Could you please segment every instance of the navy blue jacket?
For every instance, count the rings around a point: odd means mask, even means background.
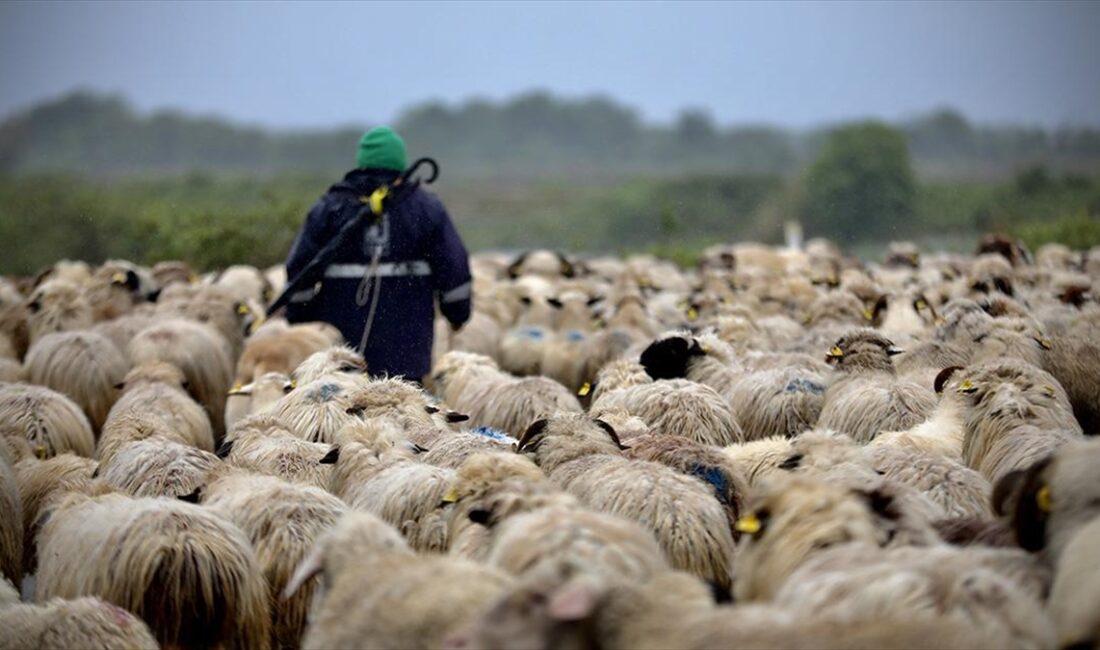
[[[289,255],[286,266],[289,278],[295,277],[349,220],[358,219],[363,224],[354,228],[346,245],[327,263],[318,294],[308,291],[291,299],[285,314],[290,322],[326,321],[339,329],[350,347],[360,345],[373,291],[380,291],[377,309],[364,353],[371,375],[401,375],[411,380],[419,380],[430,371],[434,310],[437,297],[442,315],[457,329],[469,319],[471,305],[471,278],[466,250],[443,204],[432,194],[418,188],[390,209],[379,223],[368,228],[369,220],[358,216],[366,213],[360,197],[367,196],[381,184],[393,181],[398,173],[386,170],[353,170],[339,183],[332,186],[311,209]],[[378,246],[383,249],[376,277],[372,277],[364,305],[357,304],[357,292]]]

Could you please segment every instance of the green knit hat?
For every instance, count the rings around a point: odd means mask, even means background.
[[[357,168],[381,168],[402,171],[407,167],[407,156],[405,143],[399,135],[388,127],[380,126],[371,129],[364,134],[359,141],[356,160]]]

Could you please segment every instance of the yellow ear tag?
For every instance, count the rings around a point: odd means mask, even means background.
[[[829,352],[829,356],[835,358],[839,358],[844,356],[844,352],[837,346],[833,346]]]
[[[250,313],[250,308],[246,304],[242,303],[237,306],[237,313],[240,315],[246,315]]]
[[[957,390],[957,392],[962,393],[972,393],[976,391],[976,387],[975,387],[970,380],[964,380],[960,385]]]
[[[806,314],[803,319],[802,323],[804,324],[802,325],[807,325],[811,323],[812,319],[812,314]]]
[[[1052,506],[1052,499],[1049,486],[1045,485],[1036,492],[1036,502],[1040,510],[1045,513],[1051,512]]]
[[[38,445],[36,449],[36,455],[38,459],[42,460],[46,460],[46,453],[47,451],[44,445]]]
[[[227,395],[237,395],[241,394],[241,391],[243,387],[243,384],[238,382],[238,383],[234,384],[228,392]]]
[[[697,320],[698,318],[698,311],[694,307],[687,309],[687,318],[692,321]]]
[[[578,396],[583,397],[587,396],[591,390],[591,384],[587,382],[582,385],[578,391]]]
[[[297,387],[297,381],[293,379],[290,381],[290,385],[292,389],[296,389]]]
[[[735,522],[735,529],[739,532],[751,535],[757,534],[761,529],[761,523],[755,514],[749,514],[742,517]]]
[[[918,300],[914,306],[917,311],[922,311],[927,308],[927,303],[923,300]]]
[[[119,284],[125,284],[127,280],[127,275],[122,272],[117,272],[112,275],[111,279],[112,283]]]
[[[863,314],[864,318],[869,321],[874,321],[874,315],[873,311],[869,308],[863,310]]]
[[[1039,336],[1036,340],[1040,346],[1045,350],[1052,350],[1052,345],[1048,339]]]
[[[200,280],[199,276],[197,274],[191,273],[188,279],[189,283],[194,284],[198,283]]]
[[[454,503],[458,501],[458,495],[456,490],[453,486],[442,498],[443,503]]]
[[[1056,390],[1053,386],[1047,385],[1043,387],[1044,393],[1049,397],[1054,397],[1056,394]]]

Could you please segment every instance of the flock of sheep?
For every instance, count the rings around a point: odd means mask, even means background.
[[[693,270],[648,257],[575,260],[552,252],[474,256],[474,316],[458,333],[438,322],[432,373],[420,383],[368,376],[366,364],[330,326],[262,316],[286,275],[242,266],[199,277],[183,263],[57,263],[35,278],[0,279],[0,648],[11,648],[1096,648],[1100,640],[1100,440],[1100,358],[1100,253],[1049,244],[1032,255],[1016,241],[989,236],[974,255],[923,255],[911,244],[892,244],[882,263],[859,263],[823,240],[792,250],[744,244],[711,248]]]

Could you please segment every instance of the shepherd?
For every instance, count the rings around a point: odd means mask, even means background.
[[[453,330],[461,328],[471,315],[472,285],[467,251],[440,199],[409,180],[418,164],[408,169],[405,141],[389,127],[376,127],[366,132],[359,141],[355,167],[327,191],[310,210],[290,252],[286,265],[288,278],[302,277],[315,268],[318,280],[287,295],[286,316],[289,322],[325,321],[338,328],[346,340],[364,355],[371,376],[399,376],[419,382],[430,370],[436,303]]]

